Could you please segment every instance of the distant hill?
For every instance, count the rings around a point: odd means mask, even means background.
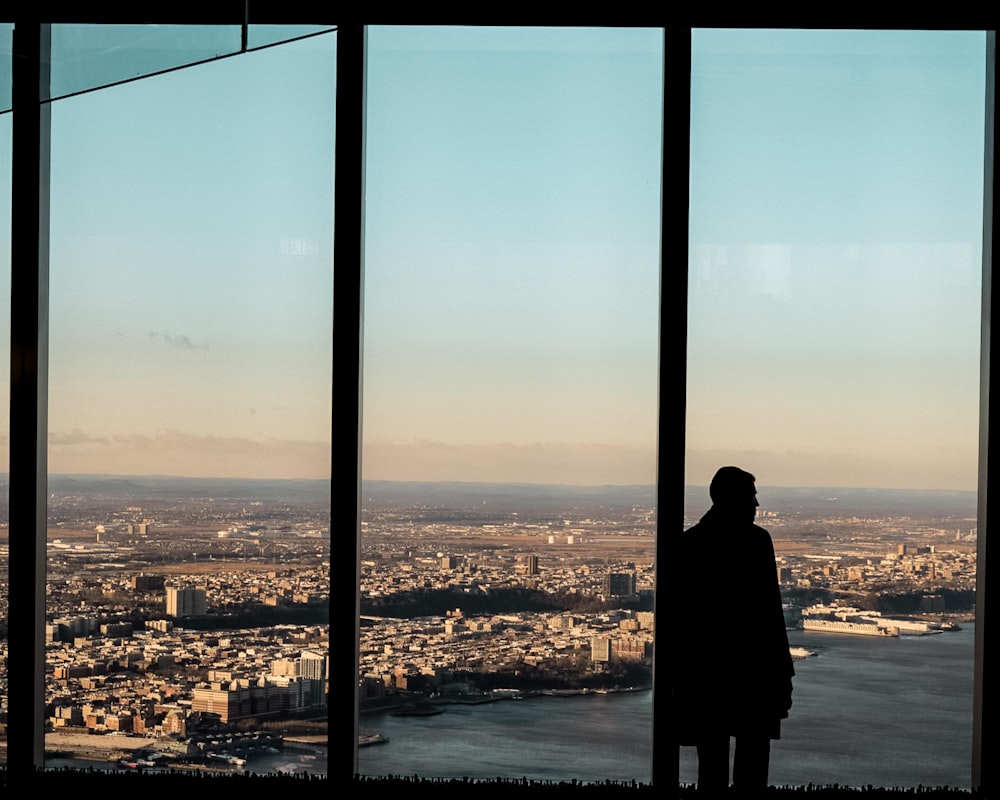
[[[367,480],[362,482],[363,505],[374,507],[476,509],[485,511],[551,513],[571,510],[581,513],[603,509],[652,508],[656,502],[655,485],[595,486],[453,482],[407,482]],[[155,475],[142,476],[54,474],[47,479],[51,495],[116,496],[125,499],[239,498],[324,503],[331,502],[333,486],[329,480],[208,478],[197,478]],[[977,492],[971,491],[758,486],[761,506],[771,511],[818,516],[906,516],[911,515],[974,518],[977,512]],[[707,486],[685,486],[684,504],[689,512],[698,513],[710,505]],[[5,517],[9,483],[7,474],[0,474],[0,518]]]
[[[331,482],[327,480],[290,479],[286,480],[225,478],[200,478],[154,475],[137,476],[127,475],[50,474],[48,478],[49,495],[119,496],[123,498],[201,498],[214,497],[280,500],[285,499],[311,500],[321,502],[329,502]],[[8,474],[0,474],[0,504],[6,507],[9,483]]]
[[[589,486],[436,482],[362,481],[363,504],[373,507],[445,507],[455,509],[470,508],[533,512],[631,507],[650,508],[656,504],[656,486]],[[821,516],[933,516],[975,518],[977,511],[977,491],[758,486],[761,506],[773,511]],[[689,510],[707,509],[710,504],[708,486],[686,486],[685,503]]]
[[[758,495],[761,506],[767,509],[789,513],[794,512],[816,516],[835,516],[844,515],[864,517],[909,516],[949,516],[972,518],[976,517],[978,492],[971,491],[842,488],[758,487]],[[691,494],[700,492],[702,497],[708,497],[708,488],[688,487],[688,502],[691,503]]]

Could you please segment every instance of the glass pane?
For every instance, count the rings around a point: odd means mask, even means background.
[[[362,743],[390,740],[387,745],[359,750],[363,774],[648,781],[651,773],[651,674],[655,493],[663,34],[659,30],[374,28],[368,33],[365,282],[361,683]]]
[[[121,757],[126,765],[174,764],[177,757],[237,770],[325,773],[329,597],[333,172],[335,37],[319,37],[58,101],[52,108],[52,159],[48,598],[47,616],[47,750],[62,753],[51,765]],[[323,747],[283,748],[284,737],[321,738]]]
[[[10,111],[12,106],[12,49],[13,23],[0,23],[0,113]]]
[[[315,25],[275,25],[253,24],[251,15],[251,23],[248,27],[248,36],[247,47],[251,49],[289,41],[301,37],[309,36],[327,31],[336,30],[329,26]]]
[[[100,87],[186,65],[239,52],[241,47],[241,25],[133,25],[54,24],[52,28],[50,97],[55,98]]]
[[[982,32],[874,32],[697,30],[693,37],[687,439],[688,526],[711,504],[706,488],[716,468],[734,463],[757,475],[760,507],[757,520],[774,538],[791,645],[800,648],[791,713],[772,749],[770,782],[783,785],[970,786],[982,238],[985,36]],[[682,778],[694,782],[696,756],[685,747]]]

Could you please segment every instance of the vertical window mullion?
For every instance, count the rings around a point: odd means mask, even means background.
[[[663,122],[663,141],[670,134],[670,147],[662,146],[660,279],[659,384],[657,462],[657,585],[655,595],[656,619],[665,619],[669,615],[671,598],[660,592],[662,569],[670,570],[669,556],[672,537],[683,529],[686,416],[687,302],[687,269],[678,269],[677,264],[688,264],[688,212],[690,167],[691,27],[666,27],[664,31]],[[654,702],[653,731],[654,752],[663,756],[653,760],[653,783],[663,786],[677,785],[679,778],[679,750],[671,734],[669,696],[658,688],[657,677],[672,654],[667,651],[669,638],[660,635],[656,640],[653,667]]]
[[[331,482],[331,494],[337,486],[337,496],[354,499],[354,549],[340,558],[331,558],[330,629],[332,634],[338,616],[346,609],[353,609],[352,658],[331,659],[331,692],[337,687],[356,687],[359,657],[361,473],[361,318],[363,275],[363,204],[365,29],[361,24],[338,26],[337,57],[334,256],[335,272],[335,332],[334,352],[338,354],[336,374],[348,390],[338,395],[334,405],[335,413],[331,476],[355,476],[354,486]],[[331,719],[329,729],[329,774],[351,778],[357,773],[358,692],[353,688],[351,726],[338,719]],[[338,506],[331,495],[331,512]],[[336,526],[331,518],[331,537]]]
[[[44,626],[47,469],[48,247],[50,104],[41,102],[48,84],[50,25],[31,21],[14,24],[12,188],[11,255],[10,495],[9,614],[9,722],[8,773],[27,774],[44,764]]]
[[[996,61],[996,31],[986,31],[986,84],[985,101],[982,291],[982,329],[980,371],[979,492],[977,559],[976,631],[974,673],[972,781],[972,787],[985,791],[993,780],[988,759],[983,757],[990,752],[987,720],[995,717],[988,702],[994,695],[985,691],[985,652],[986,642],[988,521],[991,511],[995,517],[1000,511],[997,507],[1000,491],[989,492],[988,463],[991,443],[989,423],[990,411],[990,360],[996,328],[991,321],[992,291],[992,244],[995,219],[995,207],[993,197],[993,162],[996,150],[995,105]]]

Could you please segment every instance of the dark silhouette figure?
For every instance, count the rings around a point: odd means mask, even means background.
[[[731,465],[718,470],[709,488],[713,505],[697,524],[681,534],[674,550],[671,571],[660,579],[663,587],[675,597],[677,613],[668,635],[677,642],[666,671],[670,690],[673,730],[678,745],[697,745],[699,790],[716,790],[728,788],[730,736],[735,738],[733,785],[742,790],[767,787],[770,740],[780,738],[780,720],[788,716],[794,671],[784,622],[773,545],[768,531],[754,524],[758,503],[754,475]],[[662,632],[665,621],[658,620]]]

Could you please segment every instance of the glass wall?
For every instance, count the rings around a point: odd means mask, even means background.
[[[697,31],[692,85],[691,312],[688,441],[689,523],[708,506],[704,487],[715,467],[732,461],[758,473],[764,523],[776,539],[790,619],[823,595],[873,605],[892,595],[945,621],[964,601],[975,534],[975,373],[982,210],[982,34],[794,34]],[[53,249],[50,484],[62,494],[51,503],[53,728],[88,720],[123,675],[164,675],[172,666],[156,633],[181,638],[185,654],[173,675],[149,686],[161,709],[200,681],[239,690],[242,672],[224,659],[260,662],[237,638],[197,629],[201,576],[245,575],[258,558],[279,569],[290,558],[281,538],[313,539],[297,503],[288,504],[288,525],[272,524],[272,501],[257,491],[235,497],[212,464],[241,478],[272,458],[293,476],[317,443],[303,434],[299,460],[275,455],[293,431],[241,424],[278,399],[267,387],[295,369],[262,358],[274,314],[252,314],[255,293],[284,308],[286,288],[262,262],[277,238],[286,275],[306,273],[324,235],[298,223],[316,209],[266,213],[231,227],[255,173],[267,178],[269,202],[311,182],[289,164],[283,183],[272,162],[292,158],[303,133],[269,136],[275,121],[333,101],[328,85],[312,105],[288,87],[229,108],[239,77],[211,84],[200,69],[196,86],[118,95],[136,119],[78,97],[54,106]],[[576,558],[596,597],[623,586],[643,597],[642,557],[618,565],[618,538],[643,551],[656,511],[642,493],[625,501],[544,499],[537,504],[483,494],[481,483],[618,483],[592,464],[602,461],[646,489],[653,470],[635,469],[656,429],[644,410],[610,389],[655,386],[655,357],[641,347],[657,281],[602,280],[586,256],[632,263],[600,223],[616,217],[605,209],[564,228],[547,209],[617,197],[631,186],[658,208],[658,163],[637,180],[629,158],[653,148],[611,136],[597,146],[578,135],[602,125],[567,113],[575,104],[551,99],[500,104],[507,113],[476,126],[447,110],[454,97],[478,112],[506,96],[508,66],[487,73],[466,95],[447,83],[437,92],[391,98],[410,113],[385,115],[400,154],[369,148],[368,170],[385,184],[413,174],[420,190],[369,194],[368,282],[385,268],[385,305],[366,299],[365,592],[369,599],[402,587],[461,589],[464,614],[447,614],[420,639],[401,628],[378,643],[386,656],[406,652],[405,664],[362,676],[362,693],[445,675],[441,691],[469,688],[450,666],[418,664],[438,640],[498,632],[510,639],[527,630],[516,613],[476,620],[469,603],[491,594],[493,574],[509,567],[516,589],[549,590],[545,553],[560,569]],[[830,781],[965,784],[971,715],[971,620],[961,618],[958,631],[912,638],[804,638],[793,712],[773,760],[772,782]],[[573,98],[601,105],[603,122],[631,119],[628,103],[639,98],[659,136],[660,88],[645,93],[646,79],[621,81],[610,91],[580,65],[629,61],[605,32],[583,46],[474,43],[493,58],[577,52],[559,74],[585,76]],[[643,636],[638,614],[600,620],[562,611],[542,625],[594,633],[586,643],[548,633],[500,677],[517,678],[568,652],[594,676],[610,672],[614,637],[597,623]],[[157,108],[173,91],[197,101],[203,90],[240,122],[191,133]],[[410,75],[406,50],[434,50],[439,67],[463,54],[454,41],[398,44],[384,28],[371,39],[399,79]],[[489,778],[534,750],[551,756],[548,718],[541,728],[519,723],[519,752],[479,739],[470,750],[496,754]],[[469,501],[445,507],[422,485],[401,499],[384,493],[387,481],[476,483]],[[893,661],[890,647],[924,646],[922,666],[958,665],[934,690],[902,676],[919,660]],[[438,109],[446,123],[422,135],[414,147],[452,147],[427,170],[401,146]],[[474,427],[460,415],[471,407],[505,435],[495,441],[449,440],[438,432]],[[315,674],[314,641],[294,642],[276,670]],[[545,425],[517,427],[510,386],[522,388]],[[532,368],[522,372],[486,358],[480,329],[498,334],[490,342]],[[558,85],[556,73],[513,69],[527,94]],[[622,229],[641,242],[649,220],[623,199]],[[554,549],[610,541],[604,564]],[[75,599],[85,635],[69,637],[55,620]],[[622,293],[633,315],[625,324],[598,325]],[[620,48],[658,73],[661,54],[631,42]],[[472,671],[496,640],[480,637],[460,658]],[[157,486],[136,479],[161,469],[197,480]],[[243,577],[204,591],[208,616]],[[654,370],[649,382],[614,372],[634,357]],[[126,704],[103,714],[105,730],[142,713]],[[898,737],[922,729],[938,730],[932,759],[917,741]],[[893,760],[882,760],[858,731],[893,742]],[[607,740],[611,715],[586,711],[586,725]],[[845,650],[864,646],[865,680],[858,683]],[[589,432],[616,415],[635,437]],[[575,373],[568,338],[591,357],[589,372]],[[288,588],[270,584],[260,606],[278,609]],[[227,257],[225,240],[257,242],[257,252]],[[453,248],[483,268],[460,272],[444,254]],[[424,423],[416,397],[455,421]],[[545,134],[552,144],[531,160],[520,145]],[[505,253],[500,243],[524,238],[534,250],[529,256]],[[581,244],[569,259],[543,234]],[[120,130],[144,118],[157,123],[129,138]],[[809,674],[839,688],[824,701]],[[468,231],[480,225],[493,233],[481,249]],[[365,748],[362,761],[373,774],[381,748]],[[460,712],[502,711],[518,704],[490,703]],[[416,545],[402,551],[390,520]],[[329,547],[317,522],[320,570]],[[629,723],[648,730],[648,711],[639,710]],[[374,743],[384,718],[365,717]],[[241,146],[248,132],[262,132],[263,145]],[[255,384],[246,380],[246,361],[259,363]],[[262,92],[284,68],[258,76]],[[884,762],[904,767],[871,780]],[[379,339],[398,319],[401,336]],[[156,284],[158,269],[182,280]],[[464,144],[485,145],[462,162]],[[329,412],[314,427],[329,437]],[[564,759],[558,777],[580,773]],[[576,759],[595,755],[570,741]],[[580,148],[572,169],[557,166]],[[585,419],[578,439],[567,422]],[[873,697],[887,714],[872,720]],[[561,398],[542,391],[560,380]],[[607,343],[622,344],[605,364]],[[331,155],[332,120],[323,136]]]
[[[129,765],[158,765],[189,757],[221,768],[325,772],[326,749],[282,750],[283,735],[326,741],[329,595],[333,178],[335,37],[327,35],[53,102],[52,112],[49,416],[49,515],[46,655],[47,748],[73,759],[113,755]]]
[[[696,30],[693,35],[687,428],[687,525],[709,507],[707,486],[716,467],[735,463],[758,476],[759,520],[775,540],[787,622],[798,660],[792,713],[772,751],[773,784],[970,785],[978,450],[985,70],[984,32]],[[687,753],[681,779],[694,780],[694,753]],[[832,633],[851,621],[855,634]]]
[[[130,25],[58,24],[52,26],[52,59],[49,97],[57,98],[154,74],[159,72],[238,53],[241,46],[241,25]]]
[[[368,30],[364,313],[361,715],[361,744],[390,741],[358,752],[362,774],[648,780],[651,773],[651,667],[653,620],[663,34],[659,29],[375,28]]]
[[[213,25],[89,24],[53,24],[51,32],[52,61],[48,97],[54,99],[134,80],[254,50],[335,31],[331,26],[308,25],[248,24],[245,31],[242,25]],[[7,108],[3,91],[0,86],[0,110]],[[0,37],[0,51],[4,41]]]

